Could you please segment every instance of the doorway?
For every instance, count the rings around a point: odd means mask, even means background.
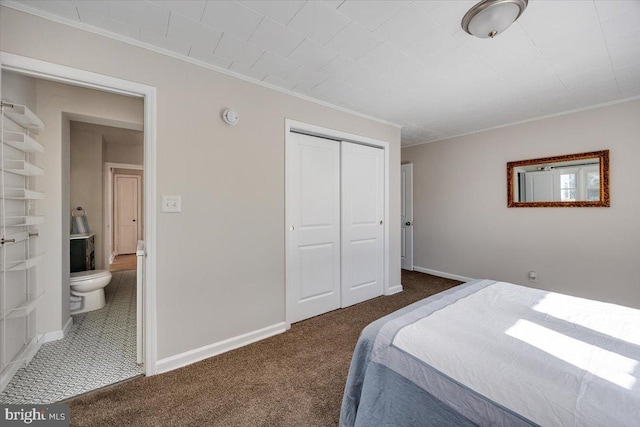
[[[76,87],[96,89],[101,92],[116,93],[140,98],[144,104],[144,124],[145,128],[144,143],[146,178],[143,185],[144,203],[150,208],[142,213],[145,217],[145,227],[141,232],[146,241],[146,249],[143,253],[142,262],[145,272],[144,294],[142,303],[145,307],[144,314],[145,367],[146,375],[154,374],[156,370],[155,317],[155,203],[155,88],[97,74],[70,68],[2,52],[1,56],[2,70],[31,77],[42,78],[52,82],[71,83]],[[44,216],[53,215],[47,226],[54,231],[43,234],[50,238],[55,238],[61,234],[63,238],[62,251],[58,248],[47,250],[47,258],[65,257],[69,247],[68,238],[65,251],[64,240],[65,229],[69,220],[55,221],[59,214],[53,214],[44,208]],[[62,325],[52,332],[40,332],[39,342],[45,345],[61,338],[70,332],[70,322],[65,322],[63,306]],[[71,113],[63,117],[62,132],[63,137],[69,133],[69,122],[77,118]],[[68,299],[69,271],[64,272],[64,267],[60,280],[50,281],[57,283],[67,283],[66,294]],[[63,201],[62,218],[70,217],[68,203]],[[57,271],[41,271],[42,275],[56,276],[61,273]],[[44,184],[56,185],[55,175]],[[47,294],[54,296],[56,290],[49,290]],[[51,200],[57,199],[48,197],[47,206],[52,204]],[[64,290],[57,298],[64,299]],[[56,154],[56,150],[49,150],[48,153]],[[63,175],[66,167],[63,163],[62,171]],[[49,171],[57,169],[49,166]],[[52,262],[46,260],[47,266]]]
[[[401,164],[401,268],[405,270],[413,271],[413,229],[414,225],[413,218],[413,166],[411,163]]]
[[[105,233],[108,237],[104,242],[110,270],[116,271],[134,262],[138,241],[143,240],[144,232],[144,212],[143,208],[144,170],[142,165],[105,162],[104,167],[105,185],[104,189],[105,223]]]
[[[115,251],[116,255],[134,254],[137,247],[137,241],[140,240],[141,234],[140,222],[141,198],[141,181],[139,176],[120,174],[114,174],[114,235]]]

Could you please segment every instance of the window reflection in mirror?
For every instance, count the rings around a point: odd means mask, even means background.
[[[598,152],[586,153],[510,162],[507,164],[508,182],[508,207],[572,207],[609,206],[608,181],[608,150]]]

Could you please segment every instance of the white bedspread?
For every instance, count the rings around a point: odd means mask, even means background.
[[[640,426],[640,310],[537,290],[501,282],[497,282],[399,330],[392,342],[394,346],[431,366],[470,389],[542,426]]]

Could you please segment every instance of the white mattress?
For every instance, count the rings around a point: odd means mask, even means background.
[[[438,370],[455,381],[538,424],[545,426],[635,426],[640,425],[640,310],[537,290],[502,282],[497,282],[400,329],[392,341],[394,346]]]

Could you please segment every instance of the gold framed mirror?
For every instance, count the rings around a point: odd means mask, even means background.
[[[543,158],[507,162],[507,189],[508,207],[610,207],[609,188],[609,150],[598,151]]]

